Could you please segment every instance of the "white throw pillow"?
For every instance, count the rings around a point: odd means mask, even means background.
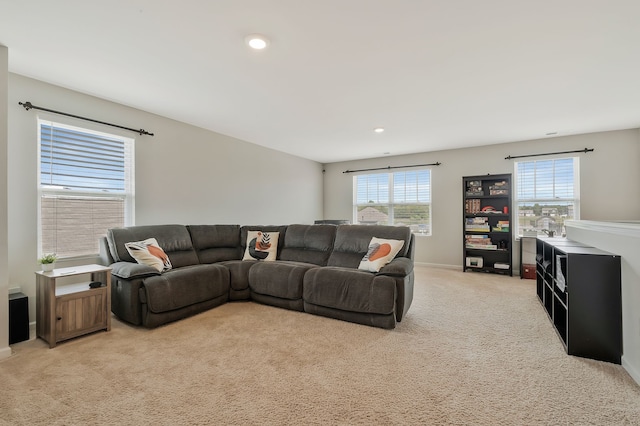
[[[160,272],[164,272],[173,269],[168,256],[160,246],[155,238],[150,238],[142,241],[132,242],[125,243],[125,246],[130,255],[140,264],[150,266],[156,269]]]
[[[373,237],[369,245],[367,254],[363,258],[358,269],[373,272],[379,272],[381,268],[393,260],[394,258],[402,248],[404,244],[404,240],[392,240]]]
[[[259,260],[272,261],[276,260],[278,239],[279,237],[279,232],[248,231],[247,236],[247,246],[244,255],[243,260]]]

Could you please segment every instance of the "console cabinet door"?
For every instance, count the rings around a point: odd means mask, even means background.
[[[96,289],[79,293],[75,293],[58,297],[56,305],[56,340],[59,341],[84,334],[93,329],[99,330],[105,328],[107,324],[106,311],[106,290],[102,289]]]

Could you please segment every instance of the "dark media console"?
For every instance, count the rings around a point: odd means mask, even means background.
[[[568,354],[588,358],[620,364],[622,353],[621,265],[619,256],[576,242],[562,238],[538,238],[536,242],[536,264],[537,294],[561,340]]]

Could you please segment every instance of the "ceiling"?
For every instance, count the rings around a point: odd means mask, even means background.
[[[548,0],[526,1],[502,0],[209,0],[114,0],[97,2],[82,0],[0,0],[0,43],[9,48],[9,71],[175,119],[263,146],[324,163],[482,145],[566,135],[640,127],[640,0]],[[269,48],[253,52],[243,43],[246,34],[263,33],[270,39]],[[384,133],[373,133],[374,127],[385,127]],[[122,123],[143,128],[145,123]]]

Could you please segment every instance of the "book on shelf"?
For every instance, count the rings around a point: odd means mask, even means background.
[[[466,218],[466,224],[486,224],[488,223],[488,219],[489,218],[480,216],[481,217],[478,217]]]
[[[470,242],[481,244],[491,244],[491,237],[490,239],[488,235],[466,235],[465,237],[465,241]]]
[[[465,200],[465,212],[468,213],[477,213],[481,211],[481,206],[480,199],[469,199]],[[482,194],[478,194],[476,195],[480,195]]]
[[[486,235],[465,235],[465,244],[467,248],[472,248],[493,249],[497,249],[497,245],[493,244],[492,240]]]
[[[467,243],[465,248],[472,249],[492,250],[497,250],[497,245],[493,244],[483,244]]]
[[[511,266],[507,263],[498,262],[494,263],[494,268],[499,269],[508,270],[510,267]]]
[[[484,217],[475,217],[471,218],[466,218],[465,225],[465,230],[472,232],[490,232],[490,227],[488,222],[488,218]]]
[[[497,222],[496,227],[495,225],[492,229],[493,232],[509,232],[509,221],[507,220],[502,220]]]

